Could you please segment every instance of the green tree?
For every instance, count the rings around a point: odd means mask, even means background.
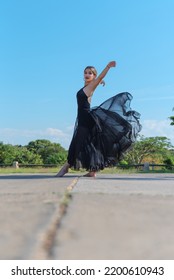
[[[171,121],[170,125],[174,125],[174,116],[170,116],[169,118]],[[174,112],[174,107],[173,110]]]
[[[14,161],[18,161],[21,164],[42,164],[43,162],[41,156],[33,153],[32,151],[27,150],[27,148],[25,147],[16,145],[14,146],[10,144],[6,144],[0,143],[0,164],[11,165]]]
[[[18,148],[18,152],[16,158],[17,161],[22,164],[43,164],[43,161],[40,155],[36,154],[31,151],[27,150],[27,148],[25,147],[20,147],[22,148]]]
[[[55,154],[51,154],[46,158],[45,163],[46,164],[61,164],[65,163],[67,156],[65,153],[57,153]]]
[[[141,164],[146,157],[150,156],[154,159],[158,157],[161,157],[166,158],[169,153],[170,149],[174,148],[173,147],[170,142],[168,138],[164,137],[148,137],[140,136],[140,140],[134,143],[134,144],[131,150],[125,155],[124,160],[125,160],[130,164]]]
[[[39,139],[34,141],[29,142],[27,146],[25,147],[30,151],[31,151],[36,154],[40,155],[42,159],[44,164],[61,164],[65,162],[66,160],[67,155],[67,151],[58,143],[52,143],[51,141],[43,139]]]
[[[0,145],[0,164],[3,164],[12,165],[12,163],[14,160],[16,156],[16,154],[15,150],[13,146],[9,144],[3,144],[3,142],[1,142]]]

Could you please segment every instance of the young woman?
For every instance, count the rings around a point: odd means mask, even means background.
[[[67,170],[71,167],[77,170],[84,167],[89,172],[83,176],[96,177],[96,172],[110,166],[114,166],[121,159],[123,155],[130,147],[133,142],[135,142],[137,134],[142,129],[139,121],[140,114],[130,109],[130,102],[132,98],[131,94],[127,92],[120,93],[103,102],[100,106],[90,109],[91,98],[95,90],[99,84],[105,84],[103,79],[111,68],[116,66],[116,62],[111,60],[107,65],[101,73],[101,74],[97,76],[97,70],[92,66],[87,66],[84,71],[84,77],[85,85],[77,93],[77,99],[78,109],[77,118],[71,143],[69,148],[67,161],[56,176],[61,177],[69,171]]]

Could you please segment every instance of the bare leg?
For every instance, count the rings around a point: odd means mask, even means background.
[[[90,171],[90,172],[84,175],[84,177],[96,177],[96,172],[94,171]]]
[[[68,170],[70,166],[68,163],[65,163],[61,169],[55,176],[56,177],[61,177],[64,176],[67,172],[68,174]]]

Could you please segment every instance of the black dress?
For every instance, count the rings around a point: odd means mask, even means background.
[[[97,107],[90,109],[90,105],[87,97],[82,88],[77,93],[78,112],[74,132],[68,153],[68,162],[72,168],[77,170],[80,168],[84,168],[89,171],[96,171],[101,170],[107,167],[116,165],[123,157],[124,153],[129,150],[129,149],[136,139],[137,135],[141,129],[141,126],[139,122],[140,114],[130,109],[130,103],[132,99],[132,95],[127,92],[120,93],[110,98]]]

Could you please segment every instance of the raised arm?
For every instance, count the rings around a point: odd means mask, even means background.
[[[93,93],[97,86],[102,83],[103,84],[104,84],[103,79],[106,75],[110,69],[111,67],[115,67],[116,66],[116,62],[114,61],[112,61],[107,64],[107,65],[99,75],[84,88],[85,93],[88,97],[92,96]]]

